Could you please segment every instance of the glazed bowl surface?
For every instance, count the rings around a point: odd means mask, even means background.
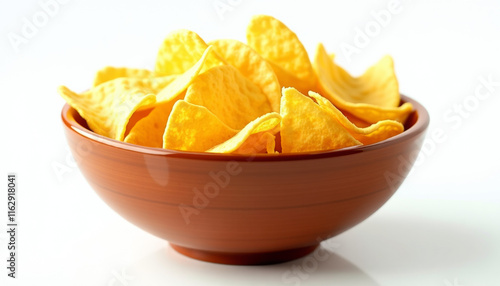
[[[239,155],[186,152],[138,146],[110,139],[92,132],[76,110],[66,104],[62,111],[62,119],[67,141],[79,168],[90,185],[109,206],[127,220],[148,232],[168,241],[175,250],[196,259],[227,264],[262,264],[283,262],[303,256],[313,251],[322,241],[332,237],[358,224],[379,209],[395,192],[408,174],[421,148],[429,120],[429,115],[423,106],[409,97],[402,96],[402,102],[412,102],[414,110],[408,119],[403,133],[389,139],[370,145],[346,148],[340,150],[294,154],[260,155]]]

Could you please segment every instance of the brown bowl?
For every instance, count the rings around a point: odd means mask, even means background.
[[[300,154],[259,155],[258,156],[185,152],[138,146],[103,137],[89,130],[85,122],[74,109],[66,104],[61,112],[68,143],[83,175],[98,194],[109,206],[129,221],[148,232],[168,241],[176,251],[193,258],[217,263],[236,264],[264,264],[281,262],[301,257],[313,251],[321,242],[350,228],[367,218],[385,203],[397,189],[407,175],[421,147],[430,118],[424,107],[413,99],[402,96],[403,101],[411,102],[415,109],[407,121],[406,130],[401,134],[376,144],[331,151]]]

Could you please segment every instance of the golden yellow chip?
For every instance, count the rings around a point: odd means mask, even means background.
[[[208,46],[205,50],[196,63],[183,73],[177,76],[174,80],[158,93],[156,99],[158,104],[171,101],[185,91],[187,88],[203,69],[208,69],[214,66],[214,63],[206,60],[212,56],[214,52],[211,46]]]
[[[269,132],[260,132],[262,133],[251,134],[238,148],[231,152],[233,154],[245,154],[249,155],[256,154],[272,154],[277,153],[275,149],[275,140],[276,136]],[[209,152],[215,152],[210,150],[209,150]]]
[[[279,108],[281,95],[281,90],[279,81],[275,74],[271,65],[254,50],[242,42],[235,40],[215,40],[208,43],[214,47],[215,51],[225,59],[227,63],[237,68],[242,75],[258,86],[267,97],[274,112],[279,112]]]
[[[163,137],[163,148],[187,151],[192,151],[203,152],[229,139],[239,132],[229,127],[205,107],[192,104],[182,100],[178,100],[175,104],[169,118]]]
[[[371,124],[359,118],[344,110],[342,112],[349,120],[351,122],[357,126],[358,127],[362,128],[370,126]]]
[[[156,75],[169,75],[182,74],[195,65],[205,52],[208,46],[199,35],[194,32],[185,29],[181,29],[173,32],[168,35],[161,46],[156,60],[155,71]],[[213,52],[207,59],[209,66],[215,66],[225,64],[225,62]]]
[[[274,135],[268,132],[265,132],[259,139],[259,141],[253,146],[257,146],[266,144],[265,145],[267,154],[273,154],[278,153],[276,150],[276,135]]]
[[[270,138],[269,135],[272,135],[272,140],[274,143],[274,135],[279,131],[281,118],[280,114],[272,112],[258,118],[251,122],[240,131],[234,137],[208,150],[208,152],[221,153],[232,153],[249,154],[260,153],[267,150],[274,149],[274,146],[269,142]]]
[[[138,145],[187,151],[241,154],[265,154],[324,151],[378,142],[404,132],[404,123],[413,110],[411,103],[400,104],[399,84],[394,71],[394,63],[390,56],[384,57],[359,77],[354,77],[334,62],[334,55],[330,56],[322,45],[318,45],[313,64],[305,48],[295,33],[277,19],[264,15],[257,15],[252,18],[247,28],[246,35],[248,45],[236,40],[215,40],[207,44],[198,34],[182,28],[167,35],[158,52],[154,70],[120,67],[105,67],[97,72],[91,89],[80,94],[74,92],[63,86],[59,87],[59,93],[86,121],[91,130],[104,136]]]
[[[96,74],[93,85],[94,87],[108,81],[118,78],[122,77],[133,78],[149,78],[154,77],[154,73],[152,71],[145,69],[138,69],[122,67],[112,67],[108,66],[98,71]]]
[[[223,122],[233,129],[240,130],[253,120],[267,113],[272,112],[271,106],[267,98],[258,87],[246,78],[234,67],[229,65],[217,66],[197,76],[192,82],[187,90],[185,99],[187,102],[205,107],[213,113]]]
[[[319,83],[322,94],[336,106],[369,123],[375,123],[379,121],[389,119],[404,123],[406,119],[413,109],[411,103],[405,103],[398,107],[400,100],[397,81],[395,77],[391,57],[384,58],[379,64],[371,68],[362,76],[358,78],[353,78],[344,70],[340,67],[334,64],[333,60],[329,57],[324,47],[320,44],[317,49],[314,64],[319,79]]]
[[[128,122],[134,112],[140,108],[145,108],[154,105],[155,101],[155,96],[148,87],[139,79],[119,78],[106,82],[81,94],[73,92],[64,86],[59,87],[58,91],[63,98],[86,120],[91,130],[101,135],[118,140],[123,140]]]
[[[338,149],[362,144],[352,136],[337,119],[322,108],[311,99],[302,94],[294,88],[284,88],[281,102],[281,114],[282,118],[281,125],[281,145],[283,153],[300,152],[328,150]]]
[[[169,116],[176,101],[183,98],[184,94],[181,94],[172,100],[164,102],[156,106],[147,114],[146,114],[131,127],[130,132],[126,136],[124,142],[150,147],[162,148],[163,144],[163,136]]]
[[[179,76],[175,75],[172,75],[168,76],[163,76],[148,78],[147,78],[141,80],[150,87],[153,91],[153,92],[158,93],[175,81]]]
[[[266,132],[261,138],[265,140],[266,142],[266,150],[268,154],[274,154],[279,152],[277,151],[276,150],[276,136],[268,132]]]
[[[212,47],[208,47],[196,64],[181,75],[165,76],[166,77],[173,77],[176,79],[161,90],[157,95],[156,107],[148,114],[138,120],[136,124],[130,127],[130,131],[125,138],[125,142],[146,146],[162,148],[163,144],[163,137],[167,122],[169,116],[173,106],[177,100],[184,98],[186,89],[193,79],[200,73],[203,68],[213,63],[205,61],[213,52]],[[136,113],[143,113],[143,111],[139,111]]]
[[[306,50],[294,32],[289,29],[288,27],[278,20],[272,17],[264,15],[259,15],[252,18],[247,28],[247,41],[249,46],[256,50],[259,54],[270,62],[282,87],[294,87],[305,94],[310,90],[314,90],[316,87],[317,78],[315,74]]]
[[[358,77],[353,77],[342,68],[334,63],[334,56],[330,57],[327,53],[323,45],[319,44],[317,47],[317,51],[315,59],[315,64],[327,67],[329,79],[329,85],[334,92],[344,101],[352,103],[364,103],[382,107],[398,107],[400,102],[399,87],[397,79],[394,70],[394,66],[392,58],[388,56],[383,57],[379,62],[367,69],[365,73]]]
[[[371,126],[364,128],[359,128],[346,117],[329,101],[320,95],[314,92],[309,92],[309,95],[317,101],[318,105],[333,116],[337,121],[341,123],[352,136],[363,144],[372,144],[387,139],[403,132],[405,127],[399,122],[392,120],[383,120],[371,125]]]

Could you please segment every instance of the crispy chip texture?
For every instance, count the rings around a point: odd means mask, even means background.
[[[403,123],[407,118],[413,109],[411,103],[405,103],[398,107],[400,100],[397,81],[394,74],[392,59],[389,57],[384,58],[375,66],[371,68],[360,78],[353,78],[343,69],[335,65],[332,59],[328,55],[324,47],[320,44],[317,49],[314,64],[319,79],[319,83],[322,94],[336,106],[369,123],[375,123],[379,121],[388,119],[397,121]]]
[[[118,78],[113,80],[106,82],[81,94],[73,92],[64,86],[59,87],[58,91],[63,98],[74,108],[78,111],[81,116],[86,120],[89,126],[94,132],[107,137],[118,140],[123,140],[128,122],[134,112],[140,108],[145,108],[151,106],[155,103],[155,96],[146,84],[139,79]]]
[[[340,112],[333,104],[320,95],[314,92],[309,92],[309,96],[315,99],[320,107],[329,113],[339,122],[340,122],[352,136],[363,144],[372,144],[387,139],[403,132],[405,127],[399,122],[392,120],[383,120],[371,125],[371,126],[364,128],[359,128]]]
[[[355,103],[364,103],[382,107],[398,107],[400,102],[399,87],[398,82],[395,74],[393,61],[390,56],[385,56],[374,65],[367,69],[365,73],[359,77],[353,77],[342,68],[334,63],[334,56],[330,57],[322,44],[318,44],[315,61],[316,66],[320,64],[326,68],[322,70],[328,72],[329,85],[336,95],[346,102]]]
[[[149,147],[163,148],[163,134],[164,134],[168,118],[176,101],[184,97],[180,94],[178,97],[166,102],[164,102],[156,106],[146,115],[142,118],[133,126],[128,134],[125,138],[125,142]]]
[[[171,101],[185,91],[195,78],[201,73],[203,69],[207,69],[213,67],[215,63],[206,60],[213,54],[212,46],[208,46],[198,60],[188,69],[183,73],[177,76],[174,80],[158,93],[156,99],[158,104]]]
[[[187,151],[192,151],[203,152],[229,139],[238,133],[238,131],[229,127],[205,107],[192,104],[182,100],[178,100],[175,104],[167,124],[163,138],[163,148]]]
[[[124,136],[125,139],[129,133],[131,130],[136,124],[139,121],[143,118],[147,116],[153,109],[155,107],[148,107],[148,108],[141,110],[139,110],[135,111],[129,120],[127,124],[126,130]]]
[[[359,118],[344,110],[342,112],[349,120],[351,122],[357,126],[362,128],[370,126],[371,124]]]
[[[271,62],[270,63],[273,68],[273,69],[279,80],[281,88],[282,87],[291,87],[295,88],[300,91],[300,92],[305,94],[309,91],[313,90],[317,90],[317,84],[312,84],[296,77],[295,75],[285,70],[281,67],[278,65]]]
[[[278,20],[272,17],[264,15],[257,15],[252,18],[247,28],[247,39],[248,45],[254,49],[263,57],[271,63],[281,85],[285,87],[294,87],[304,93],[315,89],[317,79],[306,50],[294,32],[289,29],[288,27]]]
[[[280,114],[273,112],[274,113],[269,113],[258,118],[251,122],[240,131],[232,138],[208,150],[208,152],[221,153],[232,153],[249,154],[262,153],[273,148],[272,153],[274,153],[274,144],[269,141],[271,138],[274,143],[274,135],[279,131],[281,118]]]
[[[173,32],[168,35],[162,44],[158,53],[155,68],[155,73],[158,75],[169,75],[182,74],[195,65],[205,52],[208,46],[200,36],[194,32],[185,29],[181,29]],[[215,54],[210,54],[207,60],[210,64],[209,66],[215,66],[225,64],[225,62],[218,56]]]
[[[141,69],[122,67],[112,67],[108,66],[98,71],[96,74],[93,85],[94,87],[108,81],[118,78],[122,77],[133,78],[139,78],[141,79],[154,77],[154,73],[152,71],[145,69]]]
[[[223,122],[233,129],[240,130],[244,128],[247,124],[260,116],[273,111],[266,95],[263,94],[259,87],[254,84],[246,78],[234,67],[229,65],[215,67],[197,76],[192,82],[187,90],[185,99],[187,102],[205,107],[213,113]]]
[[[276,150],[276,135],[274,135],[266,131],[260,139],[259,142],[261,142],[264,140],[266,143],[266,152],[269,154],[275,154],[279,153]],[[259,145],[257,144],[256,144],[257,146]]]
[[[262,133],[251,134],[238,148],[231,152],[233,154],[245,154],[249,155],[256,154],[272,154],[277,153],[275,147],[275,140],[276,136],[269,132],[260,132]],[[215,152],[215,148],[211,149],[213,150],[209,150],[209,152]]]
[[[262,92],[266,95],[274,112],[279,112],[279,108],[281,95],[281,90],[279,81],[275,74],[271,65],[254,50],[242,42],[235,40],[215,40],[208,43],[213,46],[217,53],[225,59],[227,63],[237,68],[243,76],[244,76],[260,88]]]
[[[163,138],[168,118],[176,101],[184,98],[186,89],[195,77],[200,73],[204,66],[211,65],[212,63],[206,61],[212,52],[212,47],[208,47],[198,61],[192,67],[182,74],[177,76],[165,76],[168,77],[175,77],[175,79],[172,83],[161,90],[157,97],[157,105],[148,115],[141,119],[131,128],[130,132],[125,139],[125,142],[146,146],[162,148],[163,144]]]
[[[293,88],[284,88],[281,103],[281,114],[282,118],[281,127],[281,145],[283,153],[300,152],[328,150],[338,149],[351,146],[361,145],[361,143],[352,136],[336,118],[323,109],[311,99],[305,96]]]
[[[269,154],[324,151],[380,142],[404,132],[404,123],[413,110],[412,103],[401,103],[398,80],[395,74],[393,59],[389,56],[383,57],[360,76],[353,77],[343,68],[335,63],[335,56],[328,54],[322,44],[318,44],[313,64],[298,36],[284,24],[271,16],[257,15],[252,18],[246,30],[247,45],[237,40],[219,39],[206,43],[197,33],[184,29],[176,30],[167,35],[160,47],[153,70],[145,69],[107,66],[97,72],[91,89],[82,93],[76,93],[63,86],[59,87],[58,92],[86,121],[91,130],[100,135],[138,145],[184,151],[235,154]]]
[[[97,72],[95,77],[93,87],[97,86],[103,83],[114,79],[121,78],[127,78],[140,79],[146,87],[147,86],[153,93],[158,93],[177,78],[177,75],[161,76],[156,76],[153,72],[146,69],[140,69],[120,67],[105,67]]]

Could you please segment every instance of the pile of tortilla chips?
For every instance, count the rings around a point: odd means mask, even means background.
[[[160,47],[154,70],[107,67],[98,71],[92,88],[82,93],[76,93],[63,86],[59,87],[59,93],[87,122],[92,131],[110,138],[144,146],[188,151],[245,154],[265,153],[270,154],[330,150],[379,142],[403,132],[403,124],[412,111],[412,105],[408,103],[400,104],[399,88],[391,57],[386,56],[359,77],[353,77],[334,62],[334,55],[328,54],[323,46],[319,43],[313,62],[295,33],[275,18],[263,15],[252,17],[247,29],[247,43],[231,40],[215,40],[207,43],[193,31],[180,30],[170,33]]]

